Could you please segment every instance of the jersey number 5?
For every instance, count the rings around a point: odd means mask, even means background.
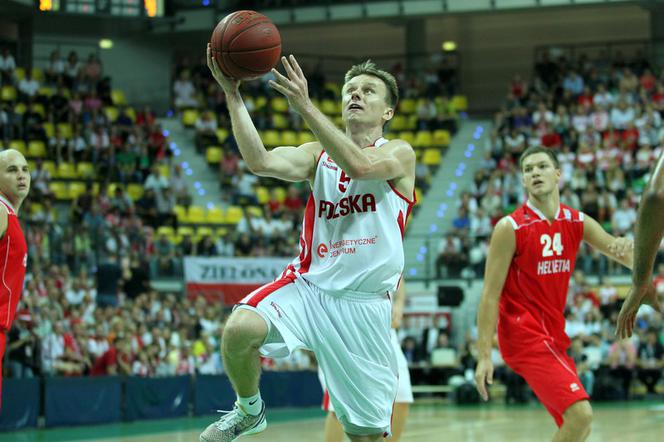
[[[559,256],[562,255],[563,247],[560,233],[555,233],[552,239],[551,235],[543,234],[540,239],[540,243],[544,246],[542,252],[542,257],[549,257],[554,255],[554,253]]]
[[[347,185],[351,180],[351,178],[346,176],[345,172],[342,170],[338,185],[340,192],[345,193],[347,189]]]

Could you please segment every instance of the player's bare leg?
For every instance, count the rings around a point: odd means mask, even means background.
[[[342,442],[344,439],[344,431],[342,426],[336,417],[336,414],[333,412],[328,412],[325,423],[325,435],[324,442]]]
[[[358,436],[348,435],[349,438],[351,442],[378,442],[383,440],[383,435],[381,434],[375,434],[377,435],[363,436]]]
[[[200,442],[224,442],[231,441],[242,435],[255,434],[264,431],[267,425],[265,414],[265,406],[259,394],[260,362],[258,350],[263,343],[268,333],[268,328],[264,319],[258,314],[248,310],[238,309],[229,318],[224,329],[222,344],[222,353],[225,369],[233,387],[238,395],[238,399],[232,411],[226,413],[216,422],[209,425],[199,438]]]
[[[399,442],[403,433],[409,413],[410,403],[395,403],[393,412],[392,433],[392,438],[389,440],[392,442]]]
[[[265,320],[257,313],[244,309],[237,309],[230,316],[224,328],[222,343],[222,353],[225,370],[234,389],[239,397],[249,397],[257,394],[261,369],[260,365],[259,350],[267,335],[268,329]]]
[[[575,403],[568,408],[563,415],[564,422],[554,437],[553,442],[581,442],[586,440],[590,434],[593,414],[589,401],[584,400]]]

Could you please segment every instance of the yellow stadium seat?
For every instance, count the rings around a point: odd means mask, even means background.
[[[250,206],[246,208],[248,214],[250,214],[254,216],[255,217],[261,217],[262,219],[263,215],[264,217],[262,208],[257,206]]]
[[[90,178],[94,175],[95,171],[93,164],[89,162],[81,162],[76,164],[76,173],[78,178]]]
[[[58,165],[57,172],[57,177],[61,179],[73,179],[77,177],[77,173],[73,164],[67,162],[63,162]]]
[[[392,131],[402,131],[406,129],[406,125],[407,121],[405,116],[400,115],[396,115],[390,120],[389,125],[389,129]]]
[[[183,111],[182,118],[182,122],[184,126],[189,127],[193,127],[195,124],[198,118],[199,114],[197,110],[193,109],[187,109]]]
[[[157,235],[159,236],[164,235],[169,237],[175,235],[175,232],[172,226],[160,226],[157,230]]]
[[[113,106],[107,106],[104,108],[104,112],[107,118],[110,122],[115,122],[117,119],[119,112],[117,108]]]
[[[126,99],[123,91],[118,89],[114,89],[111,93],[111,98],[114,105],[122,105],[126,104]]]
[[[414,114],[407,117],[407,119],[406,130],[411,131],[413,131],[417,129],[417,125],[418,119],[417,115]]]
[[[341,89],[339,85],[339,84],[332,82],[326,82],[324,86],[324,89],[329,91],[333,93],[338,98],[341,94]]]
[[[134,122],[136,121],[136,112],[134,108],[132,107],[127,107],[125,110],[125,114]]]
[[[449,145],[451,137],[449,132],[445,130],[440,129],[433,131],[433,145],[437,147],[445,147]]]
[[[293,131],[283,131],[281,134],[281,144],[287,146],[297,146],[298,144],[298,140],[297,133]]]
[[[275,147],[280,145],[280,139],[279,132],[274,130],[267,130],[263,132],[262,140],[265,146],[268,147]]]
[[[413,99],[405,98],[400,101],[398,108],[400,114],[411,114],[415,112],[416,108],[416,101]]]
[[[403,140],[407,142],[412,145],[413,145],[414,141],[414,136],[412,132],[403,131],[398,134],[398,138]]]
[[[53,123],[49,122],[44,122],[43,125],[46,135],[50,138],[54,136],[55,132],[54,126]]]
[[[282,203],[286,200],[287,193],[286,189],[283,187],[277,187],[273,189],[273,191],[278,202]]]
[[[24,79],[25,77],[25,69],[21,67],[16,67],[14,71],[15,76],[18,81],[20,81]]]
[[[184,223],[188,222],[187,214],[187,210],[184,206],[178,205],[177,204],[174,208],[174,212],[178,221]]]
[[[243,217],[243,211],[241,207],[237,206],[229,206],[226,212],[226,217],[225,219],[227,224],[237,224]]]
[[[434,166],[440,165],[441,161],[441,154],[440,150],[433,148],[435,149],[426,149],[423,155],[422,162],[427,165]]]
[[[51,97],[54,93],[54,89],[50,87],[44,86],[43,86],[38,89],[37,94],[40,96]]]
[[[263,108],[267,105],[267,99],[265,96],[261,95],[259,95],[254,101],[254,105],[257,110],[259,110]]]
[[[300,145],[310,142],[316,141],[316,139],[314,135],[309,131],[302,131],[298,133],[298,140],[297,144]]]
[[[45,109],[42,103],[33,103],[30,108],[31,111],[36,113],[40,115],[43,118],[45,118]]]
[[[36,167],[36,162],[32,160],[27,160],[28,167],[30,171],[33,171]]]
[[[267,188],[262,186],[260,186],[256,188],[256,196],[259,203],[260,204],[266,204],[269,200],[269,192]]]
[[[221,128],[216,130],[216,133],[217,139],[220,144],[224,143],[227,138],[228,138],[229,132],[227,129]]]
[[[192,227],[186,226],[179,226],[178,229],[178,233],[177,231],[178,236],[192,236],[194,235],[194,231]]]
[[[205,209],[200,206],[193,205],[189,207],[187,215],[189,222],[195,224],[200,224],[205,222]]]
[[[66,200],[70,199],[69,191],[65,183],[61,182],[52,182],[48,185],[50,190],[57,200]]]
[[[200,238],[207,236],[213,237],[214,233],[212,228],[203,226],[205,227],[198,227],[196,234],[197,237]]]
[[[118,183],[109,183],[107,187],[107,195],[112,196],[115,194],[116,187],[117,188],[122,186]]]
[[[415,191],[416,200],[416,204],[421,204],[423,196],[422,191],[420,188],[416,188]]]
[[[206,159],[209,164],[219,164],[223,158],[223,150],[219,147],[215,146],[211,146],[206,149]]]
[[[413,147],[421,148],[422,147],[431,147],[433,144],[433,138],[431,132],[427,131],[418,131],[415,136],[413,143]]]
[[[33,140],[28,142],[28,151],[27,153],[29,157],[38,158],[42,158],[47,156],[47,153],[45,143],[42,141],[37,140]]]
[[[69,139],[72,138],[73,132],[72,127],[70,123],[58,123],[58,128],[65,139]]]
[[[43,169],[48,171],[52,178],[56,176],[56,166],[54,162],[52,161],[44,161],[42,165]]]
[[[32,78],[39,82],[43,82],[44,78],[44,73],[42,69],[34,67],[33,69],[32,67]]]
[[[43,211],[43,207],[41,204],[37,203],[32,203],[31,208],[31,214],[37,214]]]
[[[81,195],[85,193],[86,189],[86,184],[82,182],[73,182],[69,183],[69,194],[72,199],[76,199]]]
[[[270,105],[271,105],[271,109],[276,112],[284,113],[288,111],[288,103],[286,99],[282,97],[274,97],[276,98],[272,98]]]
[[[277,113],[273,113],[271,119],[272,117],[272,123],[274,128],[279,129],[287,129],[289,126],[289,122],[287,117],[283,114]]]
[[[222,224],[225,222],[223,210],[221,208],[213,207],[208,209],[206,217],[206,222],[212,224]]]
[[[170,169],[168,164],[161,164],[157,166],[160,172],[161,176],[168,178],[170,177]]]
[[[144,193],[144,188],[142,184],[141,184],[131,183],[133,184],[128,184],[127,189],[127,193],[132,200],[135,201],[139,200],[143,195]]]
[[[339,128],[344,131],[345,125],[341,116],[339,115],[333,118],[333,120],[334,124]]]
[[[341,111],[339,103],[333,100],[325,99],[320,104],[320,109],[325,115],[331,116],[340,115]]]
[[[17,104],[16,105],[14,108],[14,113],[18,114],[19,115],[23,115],[27,109],[26,105],[22,102]]]
[[[220,227],[222,228],[218,228],[215,233],[215,238],[224,237],[228,234],[228,228],[224,227]]]
[[[452,97],[451,103],[451,107],[456,111],[466,111],[468,108],[468,104],[467,97],[459,95]]]
[[[12,86],[3,86],[0,90],[0,99],[3,101],[15,101],[17,97],[17,93],[16,89]]]
[[[9,147],[10,149],[14,149],[20,152],[24,155],[26,155],[27,151],[25,143],[23,140],[11,140],[9,143]]]

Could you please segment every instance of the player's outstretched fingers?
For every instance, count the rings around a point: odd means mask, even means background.
[[[482,371],[477,371],[475,377],[476,387],[478,392],[480,396],[484,401],[488,401],[488,393],[486,387],[486,382],[485,373]]]

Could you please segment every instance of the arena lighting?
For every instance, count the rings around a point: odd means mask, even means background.
[[[113,46],[113,41],[110,39],[100,39],[99,42],[99,47],[102,49],[111,49]]]
[[[456,42],[452,41],[444,41],[442,44],[442,50],[448,52],[455,51],[457,48]]]

